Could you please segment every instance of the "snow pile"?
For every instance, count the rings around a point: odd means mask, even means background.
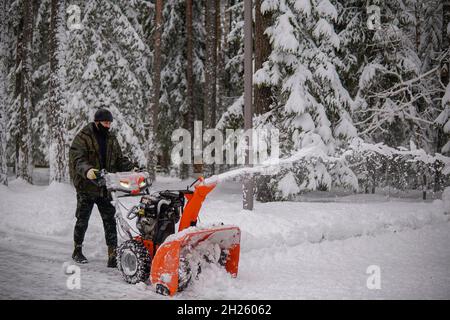
[[[184,291],[171,298],[156,294],[154,288],[146,282],[132,286],[124,282],[118,271],[106,268],[106,254],[102,223],[96,208],[92,214],[84,250],[91,263],[82,266],[82,290],[68,290],[66,286],[67,274],[61,273],[61,265],[66,271],[72,248],[72,234],[76,205],[75,192],[70,185],[33,186],[17,179],[11,182],[9,187],[0,186],[0,285],[0,298],[97,299],[351,299],[430,298],[449,299],[448,244],[450,240],[448,206],[450,198],[450,189],[445,190],[442,201],[425,202],[415,199],[402,199],[388,198],[378,195],[354,195],[346,197],[320,199],[314,198],[315,202],[292,202],[256,203],[254,212],[242,211],[241,185],[237,183],[223,182],[209,195],[200,213],[198,230],[222,222],[239,226],[242,232],[238,278],[233,278],[215,263],[202,265],[202,271]],[[382,290],[369,290],[366,285],[368,265],[380,265],[382,276]],[[156,190],[185,186],[187,182],[169,178],[164,180],[157,178]],[[207,247],[211,261],[218,261],[218,248]]]
[[[253,212],[242,210],[241,198],[234,195],[227,196],[213,192],[203,206],[200,216],[200,223],[222,222],[226,225],[231,224],[239,226],[242,232],[241,241],[241,250],[247,251],[275,246],[292,246],[308,242],[317,243],[326,240],[340,240],[367,235],[371,236],[384,233],[397,232],[409,229],[417,229],[427,225],[441,224],[450,220],[449,216],[445,214],[445,208],[444,201],[438,200],[429,203],[416,201],[395,199],[379,198],[371,200],[364,195],[354,195],[349,197],[348,202],[343,197],[342,202],[287,202],[255,203],[255,208]]]
[[[0,225],[2,230],[8,230],[10,229],[48,235],[64,235],[72,232],[74,221],[76,206],[76,199],[73,187],[67,184],[59,183],[53,183],[48,186],[33,186],[20,179],[17,179],[10,182],[9,187],[5,187],[0,190],[1,195],[0,208]]]
[[[223,267],[213,263],[209,264],[206,263],[202,265],[202,271],[197,276],[180,295],[180,298],[195,299],[205,299],[205,298],[213,300],[226,299],[234,291],[239,289],[240,283],[236,281],[236,279],[230,276]],[[208,292],[205,296],[205,289]]]
[[[400,231],[406,229],[415,229],[432,224],[439,224],[450,220],[450,215],[444,214],[449,212],[450,193],[447,187],[442,199],[433,202],[380,198],[372,199],[364,195],[353,195],[349,197],[340,198],[340,202],[288,202],[256,203],[252,212],[242,210],[242,202],[240,184],[232,182],[222,182],[208,197],[204,203],[199,216],[198,229],[209,228],[214,224],[237,225],[241,230],[241,249],[245,251],[282,245],[292,246],[307,242],[316,243],[325,240],[338,240],[361,236]],[[32,186],[20,180],[13,180],[8,187],[0,187],[0,231],[13,230],[39,234],[72,237],[73,227],[75,223],[76,200],[75,191],[71,185],[54,183],[49,186]],[[86,236],[102,243],[104,239],[102,221],[95,205]],[[170,180],[159,182],[155,189],[186,185],[186,183]],[[123,199],[125,206],[130,207],[131,203],[137,202],[138,198]],[[102,250],[98,255],[104,255]]]

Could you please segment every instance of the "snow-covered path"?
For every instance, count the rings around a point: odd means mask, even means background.
[[[326,241],[316,244],[307,243],[291,247],[275,247],[271,249],[258,249],[247,252],[241,256],[239,277],[233,280],[220,270],[206,270],[199,280],[175,298],[186,299],[330,299],[362,298],[369,299],[386,298],[390,299],[421,298],[450,299],[450,251],[447,246],[450,241],[450,223],[438,226],[427,226],[417,230],[410,230],[402,232],[332,241]],[[141,285],[129,285],[123,282],[118,271],[105,268],[105,260],[101,258],[93,258],[89,264],[81,266],[81,289],[69,290],[66,285],[68,276],[63,273],[63,263],[69,260],[68,254],[71,248],[71,241],[60,241],[52,237],[26,235],[18,233],[7,235],[1,232],[0,251],[0,299],[15,299],[166,299],[156,294],[148,287]],[[381,290],[368,290],[366,282],[369,275],[365,272],[370,265],[380,266]]]
[[[450,299],[450,221],[441,200],[425,203],[418,201],[387,201],[383,198],[371,199],[355,196],[332,203],[285,203],[257,204],[254,214],[240,211],[239,185],[225,184],[211,195],[204,208],[202,224],[216,221],[233,222],[242,228],[242,248],[238,278],[232,279],[223,270],[212,268],[203,271],[199,279],[185,291],[177,295],[175,299],[357,299],[429,298]],[[70,263],[74,202],[73,190],[65,186],[36,187],[14,184],[0,190],[0,299],[170,299],[154,293],[151,286],[125,284],[117,270],[107,269],[103,233],[98,213],[94,212],[87,235],[85,251],[91,263],[81,266],[81,289],[68,289],[66,283],[68,276],[63,271],[64,262]],[[380,268],[381,290],[368,289],[366,282],[369,276],[366,272],[368,267],[374,265]],[[172,187],[180,182],[162,181],[161,187]]]

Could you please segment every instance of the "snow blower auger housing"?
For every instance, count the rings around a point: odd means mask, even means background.
[[[233,277],[237,277],[240,249],[240,229],[236,226],[226,226],[222,225],[205,228],[196,227],[198,215],[203,202],[208,194],[214,189],[215,184],[206,184],[202,176],[185,189],[150,192],[150,181],[148,172],[130,172],[108,173],[102,169],[98,183],[105,186],[111,193],[116,212],[117,225],[119,234],[124,241],[117,249],[118,268],[126,282],[131,283],[150,281],[158,293],[171,296],[187,287],[191,281],[196,278],[206,264],[214,263],[223,266]],[[127,196],[141,196],[140,202],[129,210],[124,218],[121,210],[123,206],[119,199]],[[135,220],[136,232],[127,220]],[[175,225],[179,222],[178,231],[175,234]]]

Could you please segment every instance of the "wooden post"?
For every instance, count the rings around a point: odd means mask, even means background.
[[[244,0],[244,129],[246,132],[252,128],[252,116],[253,112],[252,103],[252,87],[253,89],[252,80],[253,73],[252,62],[252,37],[252,0]],[[248,176],[244,178],[243,189],[243,209],[248,210],[253,210],[253,176]],[[247,147],[248,145],[245,156],[245,163],[248,167],[252,166],[250,159],[252,152],[252,133],[246,136],[248,140]]]
[[[422,199],[425,200],[427,199],[427,177],[425,173],[423,173],[422,178]]]

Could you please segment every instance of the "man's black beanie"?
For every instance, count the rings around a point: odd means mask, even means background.
[[[97,110],[94,117],[94,121],[107,121],[111,122],[113,121],[113,117],[110,111],[106,109],[102,108]]]

